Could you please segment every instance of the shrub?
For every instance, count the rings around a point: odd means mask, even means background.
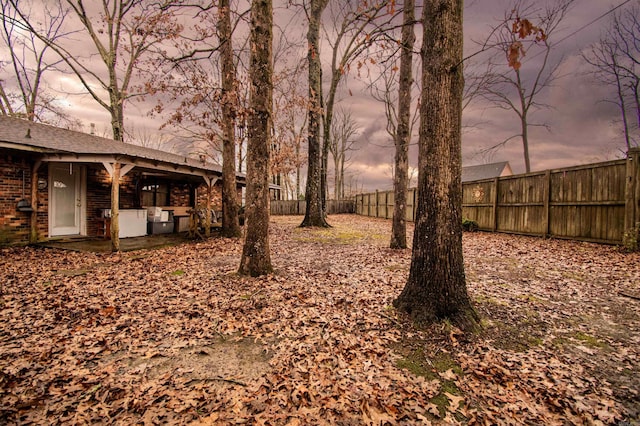
[[[623,245],[626,250],[631,251],[636,251],[640,248],[638,244],[638,241],[640,233],[640,222],[634,227],[629,229],[624,233],[623,238]]]
[[[470,231],[471,232],[475,231],[479,229],[479,227],[476,221],[469,219],[464,218],[462,222],[463,229],[466,231]]]

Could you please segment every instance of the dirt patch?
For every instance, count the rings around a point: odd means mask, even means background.
[[[264,346],[246,339],[237,340],[225,339],[220,339],[212,344],[201,346],[189,346],[185,343],[177,342],[165,342],[158,347],[157,351],[152,351],[143,357],[131,358],[126,360],[129,366],[128,373],[135,373],[151,379],[155,379],[168,373],[178,373],[191,380],[209,381],[220,386],[235,384],[244,386],[266,373],[269,368],[269,357]]]

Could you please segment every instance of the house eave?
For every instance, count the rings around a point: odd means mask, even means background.
[[[182,165],[175,163],[170,163],[157,160],[151,160],[124,155],[96,154],[62,153],[50,153],[43,156],[42,161],[51,162],[98,163],[96,164],[113,163],[119,163],[123,165],[131,165],[135,168],[146,170],[160,171],[172,174],[177,174],[211,178],[222,176],[219,172],[210,170],[203,168],[198,168],[191,165]]]

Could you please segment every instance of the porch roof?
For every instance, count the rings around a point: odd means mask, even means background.
[[[117,162],[123,164],[127,171],[135,167],[148,170],[202,177],[206,179],[218,178],[222,176],[222,168],[215,164],[158,150],[121,142],[84,133],[16,118],[0,116],[0,148],[4,148],[35,153],[41,161],[101,163],[109,170],[109,164]],[[237,174],[237,180],[244,182],[245,178],[244,174]]]

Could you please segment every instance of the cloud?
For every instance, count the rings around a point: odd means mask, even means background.
[[[619,155],[623,142],[617,123],[619,114],[614,105],[602,101],[611,95],[610,88],[601,85],[589,76],[587,66],[579,54],[599,38],[602,30],[609,22],[609,17],[592,22],[624,0],[617,0],[612,4],[598,0],[580,0],[567,16],[556,36],[561,42],[557,45],[552,60],[561,62],[557,71],[561,76],[552,87],[541,93],[540,101],[552,107],[534,112],[530,121],[549,125],[550,132],[538,126],[530,129],[531,159],[534,170],[568,166],[607,159]],[[360,135],[347,172],[361,187],[369,189],[385,189],[391,186],[391,165],[394,155],[391,138],[386,131],[386,120],[382,104],[373,100],[369,94],[364,83],[354,75],[348,75],[339,90],[337,107],[350,109],[360,128]],[[477,102],[464,111],[464,122],[474,127],[463,129],[463,153],[464,165],[493,161],[510,161],[515,173],[524,171],[521,141],[515,138],[493,153],[481,155],[482,151],[519,133],[518,117],[514,113],[494,108],[483,102]],[[465,56],[474,53],[486,36],[503,18],[511,3],[507,0],[472,0],[466,2],[465,16]],[[70,95],[61,100],[67,104],[70,113],[83,122],[87,132],[90,123],[96,123],[98,131],[110,128],[109,115],[89,96]],[[136,130],[156,132],[163,120],[147,115],[156,100],[148,99],[143,102],[130,102],[125,106],[128,126],[134,125]],[[48,86],[61,93],[76,93],[82,91],[76,80],[68,75],[57,75],[52,73],[47,76]],[[417,145],[411,145],[410,163],[417,166]],[[89,46],[90,40],[78,39],[75,48],[82,52],[84,43]],[[285,27],[292,31],[307,31],[304,27],[298,24]],[[322,53],[326,63],[328,47],[324,46]],[[280,9],[280,17],[291,18],[291,14],[283,15]],[[531,55],[531,62],[539,60]],[[418,41],[420,31],[417,26]]]

